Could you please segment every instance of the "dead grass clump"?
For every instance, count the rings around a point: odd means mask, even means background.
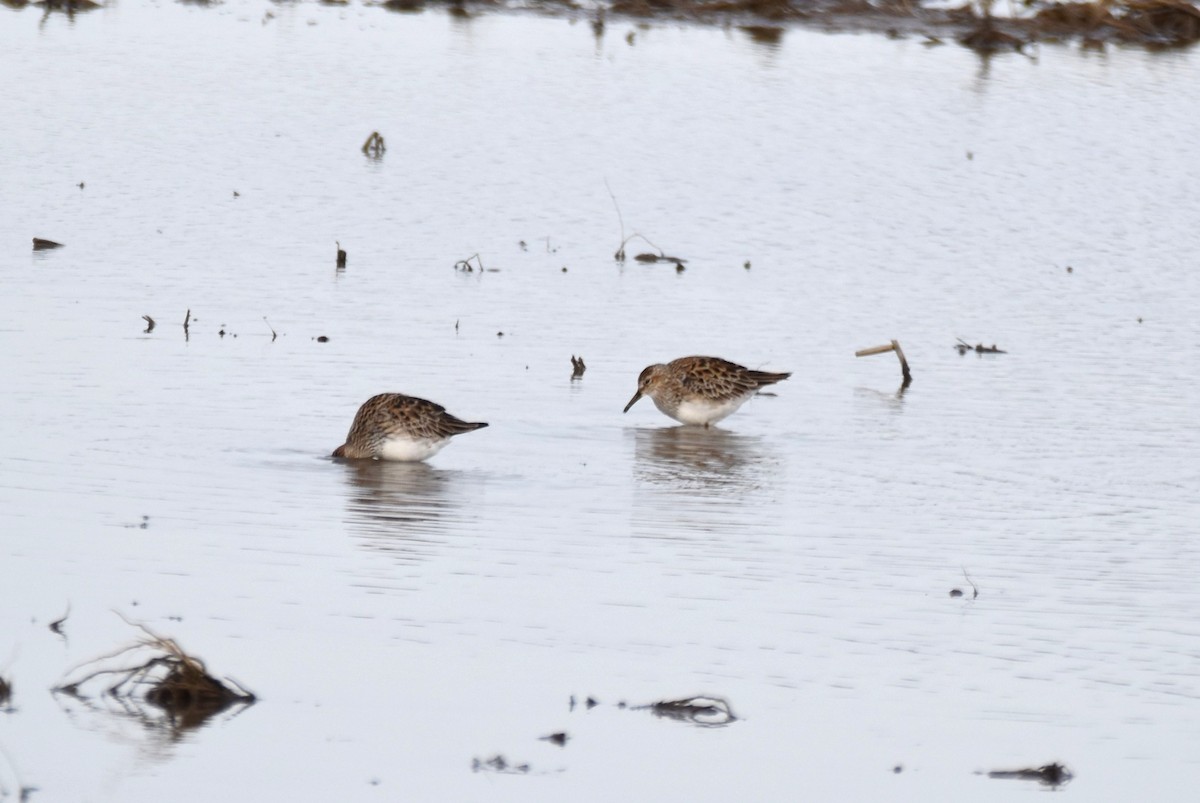
[[[1179,46],[1200,41],[1200,8],[1193,4],[1182,0],[1136,0],[1128,3],[1123,19],[1143,37],[1154,43],[1173,46]]]
[[[74,671],[82,674],[76,679],[54,690],[86,700],[91,694],[87,691],[102,678],[116,678],[115,682],[97,692],[116,699],[127,706],[137,708],[143,704],[149,704],[165,712],[173,729],[187,729],[197,727],[213,716],[235,705],[250,705],[256,701],[255,696],[232,681],[224,683],[209,674],[202,660],[188,654],[172,639],[158,635],[143,625],[136,625],[145,635],[134,643],[116,652],[83,664]],[[111,665],[122,659],[133,665]]]
[[[777,21],[801,16],[800,12],[792,6],[790,0],[716,0],[716,2],[704,3],[699,6],[704,12],[715,13],[748,14],[766,20]]]
[[[994,16],[987,14],[979,18],[978,26],[958,39],[961,44],[979,53],[988,54],[1006,50],[1020,51],[1025,46],[1025,41],[1000,29],[997,25]]]
[[[630,706],[631,710],[650,710],[655,716],[673,719],[705,727],[718,727],[730,724],[736,719],[728,702],[724,698],[704,696],[696,696],[688,698],[656,702],[642,706]],[[626,707],[623,702],[618,707]]]
[[[749,36],[751,40],[757,43],[774,46],[779,44],[782,40],[785,30],[781,27],[770,25],[746,25],[741,27],[741,30]]]
[[[1038,10],[1033,19],[1036,27],[1041,31],[1051,33],[1088,33],[1104,27],[1119,27],[1120,23],[1114,17],[1109,6],[1095,2],[1068,2],[1064,3],[1054,3]]]
[[[384,8],[390,11],[403,12],[419,12],[425,9],[425,5],[424,0],[387,0],[383,4]]]

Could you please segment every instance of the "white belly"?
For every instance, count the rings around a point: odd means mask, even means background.
[[[664,411],[671,417],[685,424],[702,425],[708,425],[721,420],[730,415],[738,409],[749,399],[752,394],[748,394],[734,399],[718,402],[690,400],[681,402],[674,412]]]
[[[424,460],[438,452],[450,441],[449,437],[438,440],[398,438],[389,438],[383,444],[379,454],[380,459],[391,461],[411,462]]]

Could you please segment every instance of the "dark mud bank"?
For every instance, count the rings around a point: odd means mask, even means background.
[[[1110,44],[1133,44],[1153,48],[1187,47],[1200,39],[1200,6],[1184,0],[1130,0],[1114,2],[1044,2],[1040,0],[1013,0],[1004,16],[993,15],[991,0],[949,8],[925,6],[920,0],[722,0],[610,0],[585,6],[570,0],[534,0],[518,8],[550,14],[588,16],[598,38],[603,36],[608,22],[666,20],[739,27],[762,44],[777,44],[791,25],[845,32],[876,32],[895,37],[920,36],[930,45],[951,41],[983,53],[1018,51],[1037,43],[1077,43],[1088,48]],[[517,8],[501,0],[389,0],[381,5],[393,11],[415,12],[428,7],[444,7],[457,16]]]

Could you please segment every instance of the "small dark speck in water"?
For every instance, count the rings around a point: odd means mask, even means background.
[[[519,242],[518,240],[518,246],[523,250],[527,250],[527,245],[525,241],[524,240],[520,240]]]
[[[746,260],[743,265],[744,269],[749,270],[751,269],[751,262],[750,260]]]
[[[900,774],[903,770],[903,766],[901,765],[896,765],[892,770],[894,774]]]
[[[369,782],[371,786],[376,786],[380,785],[381,781],[377,778],[372,778]]]
[[[329,342],[329,336],[322,335],[315,338],[317,342],[322,343]]]
[[[561,272],[566,273],[568,272],[568,268],[565,266],[563,266],[561,270]]]
[[[1139,324],[1143,323],[1143,318],[1138,316],[1137,321]]]
[[[498,331],[497,333],[497,337],[500,338],[504,337],[504,332],[502,331]]]
[[[950,598],[958,598],[963,596],[963,591],[957,588],[953,588],[949,593]]]
[[[1066,272],[1071,273],[1073,273],[1073,267],[1071,266],[1067,266],[1066,268]]]
[[[234,198],[236,198],[240,197],[240,193],[238,191],[234,190],[232,194]]]
[[[967,151],[966,154],[966,158],[969,160],[973,160],[974,155],[972,151]]]
[[[558,746],[565,746],[570,737],[566,732],[556,732],[539,738],[542,740],[549,742]]]
[[[81,190],[85,188],[85,182],[83,182],[81,181],[78,185],[78,186]]]

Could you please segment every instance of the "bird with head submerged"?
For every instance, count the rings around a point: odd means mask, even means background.
[[[655,364],[644,369],[639,376],[637,390],[625,408],[625,413],[643,396],[649,396],[661,412],[682,423],[708,426],[729,416],[762,388],[788,378],[791,372],[775,373],[753,370],[721,358],[704,356],[690,356],[677,359],[665,364]]]
[[[485,422],[466,422],[448,413],[442,406],[426,400],[397,393],[383,393],[370,398],[358,410],[344,444],[336,448],[332,454],[334,458],[370,459],[409,462],[425,460],[445,447],[453,436],[488,426]]]

